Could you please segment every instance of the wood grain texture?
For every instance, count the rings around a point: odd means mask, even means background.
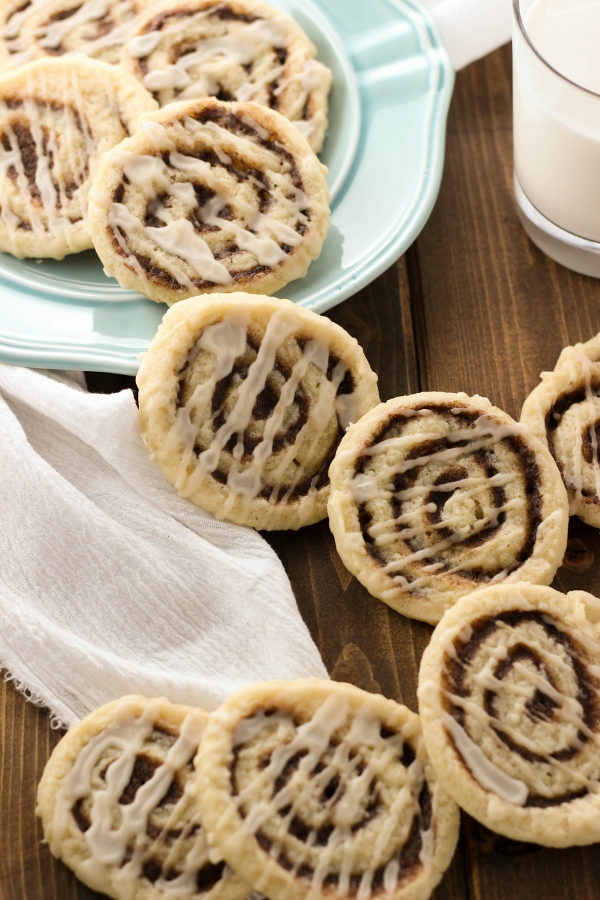
[[[600,282],[568,272],[543,256],[528,240],[516,217],[512,191],[511,52],[507,46],[458,73],[449,116],[446,159],[439,199],[423,232],[404,257],[366,289],[329,313],[360,341],[373,368],[378,372],[382,400],[423,389],[456,390],[483,394],[515,417],[542,370],[552,368],[562,346],[600,332]],[[369,595],[341,564],[326,521],[296,533],[277,533],[267,536],[288,572],[302,614],[332,676],[387,695],[416,708],[416,685],[419,660],[431,633],[430,626],[403,618]],[[50,857],[34,815],[36,783],[59,734],[51,731],[48,713],[26,702],[10,683],[1,685],[0,830],[0,900],[88,900],[100,896],[78,884],[68,870]],[[459,847],[452,865],[435,894],[436,900],[570,900],[593,900],[600,895],[600,855],[597,847],[549,850],[500,838],[464,815]],[[584,589],[600,595],[600,534],[576,519],[571,522],[569,548],[554,583],[559,590]],[[112,376],[91,375],[91,389],[114,390],[132,383]]]
[[[81,884],[63,864],[53,859],[43,840],[42,830],[35,814],[35,803],[37,784],[47,760],[62,733],[51,729],[48,712],[26,701],[10,682],[0,680],[0,807],[2,811],[0,822],[0,900],[91,900],[102,896]]]

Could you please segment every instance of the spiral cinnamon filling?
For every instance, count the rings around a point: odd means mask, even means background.
[[[126,48],[132,70],[161,105],[194,96],[211,96],[223,101],[255,100],[287,115],[294,121],[305,124],[319,113],[318,102],[325,103],[322,93],[329,79],[326,69],[313,61],[314,48],[303,33],[287,17],[277,14],[265,17],[262,10],[254,10],[251,5],[238,5],[217,2],[198,8],[193,4],[172,7],[147,18]]]
[[[565,414],[575,405],[584,404],[592,398],[600,397],[600,378],[590,378],[588,383],[560,395],[554,402],[548,410],[545,417],[545,427],[548,446],[557,464],[567,488],[595,503],[600,503],[600,496],[597,490],[575,481],[565,470],[565,465],[557,446],[557,435],[562,425]],[[598,466],[598,450],[600,439],[600,419],[596,419],[592,422],[586,421],[582,424],[579,434],[574,436],[574,440],[579,443],[583,460],[590,466]]]
[[[597,686],[586,664],[587,656],[582,646],[547,614],[534,610],[514,610],[470,621],[465,637],[459,634],[445,653],[441,683],[444,709],[464,732],[469,740],[480,745],[488,732],[492,743],[485,746],[501,746],[520,762],[519,776],[528,786],[522,806],[546,808],[570,802],[586,794],[589,787],[576,777],[577,771],[591,764],[585,753],[595,755],[595,736],[600,720],[600,705]],[[446,728],[446,734],[463,766],[470,768],[463,755],[461,741],[457,742],[452,729]],[[520,698],[520,719],[516,720],[516,713],[508,714],[512,696]],[[544,774],[552,766],[559,766],[556,786]],[[543,729],[545,743],[537,749],[534,740],[536,729]],[[526,633],[533,625],[541,638],[534,642]],[[556,729],[552,747],[548,745],[548,728]],[[569,695],[564,695],[564,681],[572,686]],[[594,762],[596,780],[600,772]]]
[[[2,38],[6,49],[10,58],[22,52],[22,47],[19,40],[19,35],[21,24],[33,6],[33,0],[25,0],[25,2],[15,4],[14,8],[7,10],[4,15],[4,28],[2,34]]]
[[[161,760],[146,753],[139,753],[135,756],[130,777],[117,801],[121,805],[130,805],[134,803],[138,790],[152,778],[156,771],[162,765]],[[157,803],[157,807],[173,806],[183,797],[183,787],[178,774],[176,773],[167,788],[163,796]],[[80,829],[83,833],[92,823],[86,798],[79,798],[72,807],[72,813]],[[182,828],[173,828],[166,831],[158,827],[150,818],[146,826],[146,833],[153,838],[166,834],[170,839],[179,837],[182,833]],[[98,774],[102,781],[106,783],[106,774],[112,762]],[[190,763],[187,767],[187,773],[190,777],[193,771]]]
[[[147,21],[140,33],[145,34],[164,31],[172,22],[192,18],[198,14],[186,7],[172,7],[156,15]],[[224,21],[234,21],[248,24],[257,21],[260,17],[247,13],[242,13],[224,5],[220,4],[204,11],[203,15],[210,19],[218,19]],[[175,43],[171,45],[169,55],[170,63],[174,62],[192,49],[195,43],[187,44],[183,42],[179,45]],[[148,55],[140,55],[136,57],[141,70],[145,75],[148,70]]]
[[[295,374],[291,362],[284,362],[276,355],[270,372],[249,400],[243,428],[235,428],[221,448],[220,462],[209,474],[218,483],[227,484],[232,468],[251,466],[257,449],[265,439],[269,424],[282,400],[282,393],[291,387],[284,414],[278,427],[269,437],[271,454],[276,455],[293,448],[298,437],[312,422],[312,408],[317,399]],[[241,385],[246,381],[259,356],[261,341],[248,336],[246,352],[235,358],[226,374],[215,382],[210,402],[211,419],[209,428],[197,429],[193,450],[196,459],[211,448],[222,430],[227,428],[228,419],[235,408]],[[328,469],[343,434],[342,424],[338,421],[327,447],[312,464],[304,477],[298,477],[299,467],[293,480],[280,479],[275,483],[265,476],[266,483],[255,496],[275,502],[282,496],[291,502],[329,484]],[[179,372],[175,405],[176,410],[185,410],[192,399],[195,386],[195,365],[199,351],[198,344],[189,353]],[[351,395],[355,389],[353,377],[337,356],[329,351],[324,376],[335,385],[335,398]],[[297,334],[294,338],[295,351],[291,356],[297,360],[309,341]],[[344,371],[343,378],[339,377],[340,368]]]
[[[90,130],[80,110],[69,104],[35,98],[25,99],[10,97],[2,101],[6,110],[10,112],[1,126],[0,143],[9,161],[3,173],[13,183],[15,192],[22,191],[25,186],[34,209],[38,211],[36,217],[47,230],[53,225],[48,219],[51,201],[54,211],[60,212],[69,223],[82,221],[81,203],[71,208],[70,203],[89,175],[89,161],[87,152],[74,141],[72,135],[82,135],[84,145],[89,138]],[[18,228],[32,230],[32,222],[21,219]],[[5,215],[14,215],[8,205]],[[32,105],[36,107],[32,118]]]
[[[154,197],[144,198],[144,208],[138,219],[146,229],[151,228],[159,244],[162,235],[175,220],[185,219],[200,239],[212,239],[210,245],[213,259],[228,281],[247,285],[293,255],[310,225],[312,217],[310,206],[299,204],[293,219],[284,229],[275,222],[274,227],[286,235],[275,242],[270,238],[271,250],[260,252],[251,265],[238,263],[238,259],[246,259],[248,252],[261,247],[261,232],[249,224],[241,225],[241,231],[249,247],[240,245],[241,240],[227,235],[236,222],[235,196],[220,196],[210,184],[199,182],[194,175],[179,168],[177,152],[161,154],[163,180],[168,186]],[[213,172],[221,170],[252,191],[252,204],[258,218],[266,218],[271,211],[282,205],[281,191],[269,174],[249,162],[242,154],[229,149],[226,154],[205,146],[194,152],[194,158],[200,165],[205,163]],[[295,157],[273,135],[262,133],[251,125],[250,121],[222,108],[209,108],[189,118],[202,125],[216,125],[237,137],[242,137],[266,151],[274,162],[274,171],[283,172],[291,189],[301,198],[304,193],[304,185]],[[106,224],[106,232],[115,253],[126,259],[133,256],[147,278],[155,284],[176,290],[181,287],[180,276],[160,265],[131,241],[127,229],[116,220]],[[113,209],[127,208],[129,197],[136,186],[126,174],[112,194]],[[191,288],[199,291],[214,287],[219,281],[190,271],[185,277]],[[178,186],[191,191],[186,197],[186,210],[182,214],[175,211],[175,204],[181,200]]]
[[[184,19],[190,20],[191,26],[199,18],[239,24],[268,23],[268,21],[250,13],[243,13],[223,4],[219,4],[199,12],[185,7],[174,7],[155,16],[147,22],[140,31],[140,35],[164,32],[175,22],[179,22]],[[285,67],[288,57],[288,48],[284,46],[273,46],[270,51],[273,76],[269,78],[265,86],[269,106],[277,110],[280,106],[281,86],[285,73]],[[168,59],[171,66],[176,66],[181,60],[185,64],[186,58],[195,52],[202,43],[202,38],[195,40],[183,36],[179,41],[174,40],[169,47]],[[221,81],[211,72],[212,88],[210,94],[220,100],[230,101],[236,99],[237,92],[231,92],[227,80]],[[263,72],[265,68],[265,60],[261,58],[241,64],[246,74],[248,83],[253,82],[255,71]],[[147,76],[151,69],[149,62],[149,55],[138,55],[136,59],[136,64],[142,76]],[[172,89],[175,100],[185,91],[174,83]],[[145,81],[154,98],[160,103],[160,90],[155,90]],[[304,118],[308,112],[308,98],[302,112]]]
[[[162,775],[164,760],[151,749],[141,749],[134,754],[129,776],[115,800],[113,827],[119,820],[119,809],[136,805],[148,807],[143,827],[147,842],[143,844],[139,832],[134,839],[128,838],[123,844],[119,868],[130,866],[135,854],[141,877],[154,885],[160,880],[169,884],[178,880],[193,885],[198,893],[207,892],[221,880],[226,872],[226,865],[223,861],[211,862],[206,851],[199,853],[191,862],[185,849],[197,846],[201,829],[197,814],[177,815],[177,808],[182,809],[185,802],[185,783],[194,779],[193,758],[198,747],[194,742],[186,754],[187,760],[165,779]],[[105,795],[111,794],[120,778],[110,770],[123,765],[117,747],[108,744],[108,762],[105,752],[100,754],[91,776],[92,784],[88,793],[78,797],[72,805],[70,812],[80,832],[85,835],[95,822],[94,792],[100,788]],[[166,756],[173,752],[182,735],[175,728],[157,723],[145,741]],[[153,792],[152,779],[160,781],[160,791],[150,809],[146,798],[139,799],[141,790]]]
[[[250,137],[252,141],[277,156],[283,169],[284,167],[293,186],[300,190],[304,188],[300,172],[293,154],[273,134],[261,134],[246,117],[241,117],[223,107],[209,106],[194,113],[192,117],[199,124],[214,123],[236,135]],[[242,170],[245,171],[246,163],[242,160]]]
[[[453,407],[451,414],[447,407],[428,404],[414,407],[415,415],[421,410],[435,416],[451,416],[453,428],[461,430],[459,438],[453,432],[441,437],[418,436],[414,446],[398,458],[397,470],[392,473],[388,489],[382,491],[390,510],[383,541],[369,498],[358,503],[358,518],[365,547],[370,556],[382,566],[390,564],[387,549],[392,536],[405,547],[405,561],[417,571],[402,569],[402,576],[408,584],[419,579],[421,568],[432,566],[441,572],[449,572],[476,583],[486,581],[500,574],[506,575],[520,566],[532,553],[540,524],[542,501],[538,466],[533,452],[523,437],[506,429],[504,433],[494,434],[500,426],[482,427],[482,412]],[[503,557],[495,565],[461,564],[461,553],[500,538],[510,508],[506,465],[498,462],[499,449],[510,457],[517,466],[523,483],[522,535],[519,548],[509,563]],[[355,463],[354,476],[359,479],[368,472],[378,452],[378,446],[403,435],[405,424],[412,420],[402,411],[389,417],[363,448]],[[469,522],[448,512],[449,506],[469,505]],[[428,484],[421,480],[427,467],[435,463],[433,480]]]
[[[407,780],[415,808],[400,840],[394,825],[389,826],[389,838],[376,863],[370,869],[365,853],[358,850],[363,834],[386,830],[393,816],[388,785],[381,783],[363,747],[332,735],[327,743],[319,740],[320,751],[316,754],[309,738],[305,747],[301,734],[312,724],[294,715],[273,710],[258,711],[242,721],[241,728],[253,732],[250,742],[238,741],[234,746],[229,770],[231,790],[241,817],[253,831],[257,844],[281,867],[306,884],[337,888],[347,897],[376,896],[388,891],[392,880],[397,884],[413,879],[423,867],[423,835],[434,828],[431,792],[412,746],[398,734],[381,726],[378,753],[384,754],[388,768],[411,766],[413,777]],[[253,778],[262,778],[270,771],[270,782],[260,801],[272,811],[264,826],[253,824],[253,801],[249,796]],[[339,845],[342,833],[350,846],[342,858],[324,867],[320,855]],[[287,732],[275,747],[270,732],[279,727]],[[268,750],[261,752],[262,725]],[[298,847],[298,842],[307,845],[306,855]]]
[[[88,20],[88,31],[86,35],[86,40],[92,41],[105,36],[112,31],[115,25],[109,14],[105,14]],[[79,3],[69,8],[64,9],[50,16],[46,21],[38,24],[38,34],[47,35],[54,23],[63,22],[75,16],[82,7]],[[63,38],[51,43],[41,38],[45,53],[51,56],[58,56],[70,51],[69,46],[65,44]]]

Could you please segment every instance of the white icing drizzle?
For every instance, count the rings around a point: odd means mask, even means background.
[[[507,450],[501,458],[494,449],[493,463],[499,470],[490,475],[477,460],[477,454],[498,447],[505,438],[525,435],[522,425],[499,422],[483,414],[470,426],[449,430],[445,421],[427,409],[401,411],[411,427],[405,433],[383,439],[362,449],[360,455],[366,459],[363,469],[352,478],[351,489],[356,504],[365,504],[379,510],[368,528],[369,537],[385,559],[380,569],[395,580],[387,593],[391,597],[399,585],[403,590],[416,592],[428,587],[432,573],[443,571],[445,577],[467,572],[471,568],[486,567],[492,544],[497,558],[502,561],[490,582],[504,580],[515,569],[514,552],[522,548],[518,535],[522,530],[527,508],[527,501],[519,462],[515,467],[513,452]],[[413,457],[410,452],[420,445],[434,444],[439,438],[456,445],[435,449]],[[465,541],[499,526],[481,547],[464,545]],[[395,476],[414,472],[413,482],[399,490],[394,489]],[[437,522],[430,517],[439,509],[436,503],[422,501],[432,494],[448,496],[442,503]],[[464,471],[464,477],[452,478],[454,465]],[[423,422],[422,430],[413,428],[411,420]],[[505,502],[498,502],[496,491],[503,491]],[[387,519],[381,515],[382,508],[390,511]],[[357,549],[364,540],[361,536],[355,541]],[[461,408],[454,410],[457,414],[466,411]],[[447,469],[449,473],[448,480],[443,477]],[[394,505],[401,504],[401,513]],[[350,447],[349,460],[354,452]]]
[[[54,50],[60,46],[67,34],[75,27],[88,22],[105,17],[108,11],[106,0],[85,0],[72,15],[64,19],[57,19],[52,21],[39,31],[39,43],[42,47]]]
[[[444,705],[463,710],[463,725],[447,712],[441,713],[444,726],[474,780],[484,789],[508,804],[523,807],[531,792],[551,799],[553,795],[576,794],[582,789],[595,793],[600,790],[600,767],[597,761],[600,748],[600,735],[585,723],[584,710],[578,698],[580,670],[590,678],[598,677],[586,660],[597,657],[596,641],[582,631],[570,629],[569,642],[576,652],[583,650],[584,658],[579,660],[580,669],[575,669],[565,647],[538,624],[525,620],[513,625],[496,619],[496,627],[468,658],[460,694],[443,688]],[[443,647],[442,668],[448,675],[451,665],[462,664],[462,645],[477,636],[469,624],[447,630]],[[505,664],[513,650],[522,652],[522,647],[531,647],[539,661],[537,665],[519,658],[510,658],[510,670],[500,678],[493,674],[499,664]],[[551,714],[537,718],[527,707],[534,697],[544,698],[551,703]],[[418,689],[421,703],[437,689],[433,681],[423,681]],[[559,620],[545,613],[541,618],[550,628],[567,633]],[[484,702],[490,693],[497,698],[494,714],[489,712],[489,702]],[[537,610],[523,597],[522,612]],[[597,698],[597,681],[593,686]],[[524,750],[522,756],[514,747]]]
[[[95,173],[99,155],[126,136],[127,122],[132,123],[138,112],[133,113],[133,100],[120,90],[119,82],[110,79],[100,80],[93,68],[102,65],[81,59],[71,65],[62,60],[34,62],[5,76],[0,107],[1,136],[0,151],[0,223],[4,246],[17,256],[38,254],[61,257],[66,253],[78,251],[91,245],[86,222],[89,185]]]
[[[159,44],[161,40],[161,33],[158,31],[150,31],[132,37],[127,44],[127,50],[130,56],[136,58],[145,56],[153,51]]]
[[[86,122],[85,109],[75,75],[70,82],[74,95],[71,105],[55,108],[44,97],[43,87],[34,76],[29,79],[21,104],[17,107],[9,107],[4,100],[0,100],[0,115],[4,145],[0,149],[0,178],[5,188],[0,209],[0,219],[15,240],[19,231],[14,229],[23,220],[37,235],[73,227],[71,217],[83,218],[86,212],[85,191],[81,188],[90,176],[84,169],[92,163],[95,145]],[[36,156],[33,183],[29,182],[30,171],[26,171],[16,129],[26,128],[32,140]],[[78,186],[72,200],[67,194],[66,181],[71,179]]]
[[[10,65],[16,65],[24,64],[29,61],[30,53],[26,52],[25,45],[21,36],[21,30],[31,14],[35,0],[30,0],[21,9],[18,2],[13,3],[9,8],[5,10],[2,17],[4,23],[3,38],[4,44],[10,56]],[[11,7],[15,9],[13,13]]]
[[[217,467],[220,454],[234,433],[241,435],[248,424],[256,399],[265,386],[267,377],[273,368],[278,347],[297,329],[297,320],[287,309],[272,316],[255,360],[250,367],[226,422],[218,429],[209,448],[199,455],[199,463],[206,471],[213,472]],[[253,454],[253,464],[248,477],[245,473],[233,473],[233,480],[239,474],[239,481],[248,483],[248,492],[255,497],[260,487],[260,477],[259,472],[271,451],[272,436],[281,424],[283,404],[288,402],[289,387],[286,396],[280,395],[275,413],[269,420],[270,434],[265,437]],[[293,383],[290,379],[285,386],[293,385],[294,393],[298,382]],[[239,489],[243,490],[241,483]]]
[[[593,386],[594,380],[600,380],[600,362],[586,348],[583,343],[564,349],[557,365],[563,379],[560,383],[564,385],[561,393],[567,393],[580,386],[584,388],[585,396],[583,400],[573,403],[562,415],[562,420],[555,430],[553,439],[554,451],[561,465],[563,477],[572,496],[574,495],[578,505],[582,503],[598,503],[592,498],[600,496],[600,461],[598,457],[598,442],[595,423],[600,421],[600,398]],[[589,437],[591,448],[591,463],[586,461],[583,450],[583,436]],[[572,513],[578,509],[572,505]]]
[[[199,40],[196,49],[181,56],[173,63],[164,68],[151,70],[143,79],[144,86],[150,91],[168,88],[182,88],[192,86],[191,90],[182,92],[178,99],[192,99],[205,94],[206,90],[200,89],[189,75],[191,69],[217,59],[224,68],[232,64],[242,67],[249,65],[269,48],[278,46],[285,42],[285,35],[277,20],[259,20],[249,23],[243,23],[243,27],[217,37]],[[237,100],[252,100],[259,91],[263,90],[283,72],[283,66],[273,66],[254,73],[239,85],[232,97]],[[160,32],[149,32],[140,37],[145,38],[159,34],[154,48],[151,41],[132,41],[128,43],[127,50],[131,56],[144,56],[156,49],[164,39]],[[210,16],[210,10],[197,11],[191,23],[185,19],[181,26],[182,33]],[[213,82],[211,93],[219,87]],[[210,76],[206,77],[205,84],[210,85]]]
[[[251,316],[236,309],[225,313],[220,321],[205,327],[193,350],[188,366],[192,367],[199,352],[213,355],[210,373],[195,389],[185,404],[178,409],[165,443],[169,455],[183,450],[176,486],[185,497],[193,494],[205,478],[220,466],[227,446],[235,438],[227,476],[227,486],[230,493],[225,505],[227,509],[241,501],[249,502],[260,494],[266,486],[272,486],[271,503],[285,502],[296,485],[312,477],[316,480],[322,460],[311,446],[327,428],[335,438],[349,415],[353,417],[357,411],[357,397],[355,391],[338,396],[337,392],[349,369],[340,359],[327,376],[331,348],[324,340],[308,339],[297,345],[298,357],[286,371],[285,379],[278,389],[278,397],[265,422],[261,438],[252,451],[250,461],[242,462],[244,433],[252,421],[255,404],[277,364],[278,354],[286,341],[304,330],[292,305],[285,304],[269,318],[258,348],[224,421],[211,436],[208,444],[196,458],[194,452],[198,431],[205,417],[212,418],[211,401],[218,383],[233,372],[236,361],[245,353]],[[297,391],[302,389],[303,381],[311,372],[319,378],[318,391],[309,397],[306,417],[290,445],[274,451],[274,440],[286,427],[286,418],[295,407]],[[154,400],[158,408],[167,401],[168,385],[163,392],[158,392]],[[286,489],[276,487],[285,481]]]
[[[232,244],[239,249],[243,269],[261,266],[276,269],[303,240],[302,229],[311,229],[311,222],[306,210],[319,208],[310,201],[305,192],[292,184],[289,165],[263,146],[256,146],[253,139],[235,134],[213,122],[200,123],[187,117],[178,125],[183,134],[196,133],[200,148],[204,146],[217,156],[222,167],[177,150],[177,136],[170,140],[164,127],[158,123],[143,123],[153,126],[152,138],[157,154],[169,150],[168,165],[158,156],[122,151],[114,164],[122,167],[129,183],[123,201],[113,202],[109,208],[108,222],[128,265],[146,282],[150,277],[136,259],[137,251],[153,259],[157,251],[161,267],[188,291],[198,293],[193,280],[199,278],[216,284],[231,285],[238,254],[222,262],[216,256],[223,245]],[[253,154],[264,150],[262,168],[268,181],[264,182],[250,171],[246,172],[246,185],[240,188],[231,152],[255,165]],[[147,205],[151,203],[153,216],[164,224],[159,226],[145,225],[140,215],[134,214],[126,203],[130,193],[137,209],[142,198],[142,216]],[[210,191],[210,197],[200,204],[194,192],[194,182]],[[258,197],[269,191],[270,201],[268,214],[260,211]],[[186,217],[193,214],[207,229],[202,236]]]
[[[114,63],[118,62],[120,49],[134,28],[138,26],[142,17],[137,11],[137,0],[84,0],[80,3],[64,3],[62,9],[71,13],[62,18],[56,16],[61,11],[52,0],[36,0],[23,10],[9,16],[5,23],[4,38],[12,55],[11,63],[20,65],[46,54],[57,54],[65,55],[82,52],[91,57],[101,58]]]
[[[362,875],[356,895],[357,900],[368,900],[375,893],[373,882],[376,872],[383,866],[382,881],[385,891],[391,893],[398,889],[404,876],[397,857],[408,837],[415,817],[420,817],[419,798],[425,778],[422,762],[418,754],[407,767],[399,763],[406,737],[403,733],[384,739],[380,736],[381,721],[367,707],[353,711],[344,697],[330,696],[324,700],[309,719],[296,726],[281,712],[268,716],[260,711],[240,722],[233,735],[233,745],[237,752],[250,754],[235,775],[237,791],[233,798],[242,817],[242,828],[253,836],[262,831],[272,843],[270,854],[275,861],[283,850],[287,856],[286,867],[306,880],[306,868],[313,870],[306,894],[307,898],[320,896],[332,871],[338,873],[336,896],[347,896],[351,887],[351,876]],[[261,756],[261,736],[279,716],[286,738],[275,745],[267,765],[256,766],[252,756]],[[421,823],[420,864],[426,866],[435,852],[434,822],[427,828]],[[310,829],[301,842],[287,833],[296,816]],[[374,789],[377,793],[382,809],[371,815],[367,813],[369,798]],[[317,843],[319,828],[328,827],[327,841]],[[338,786],[325,802],[322,798],[328,787],[337,782]],[[280,780],[293,760],[298,762],[291,775]]]
[[[466,732],[451,715],[444,714],[443,721],[454,742],[457,749],[463,758],[471,773],[483,788],[490,790],[502,798],[505,802],[521,806],[526,802],[528,795],[528,789],[525,783],[508,775],[498,767],[491,763],[480,748],[471,740]]]
[[[167,792],[174,777],[195,756],[205,721],[200,713],[190,712],[181,723],[180,732],[171,746],[160,751],[164,757],[148,779],[138,787],[132,802],[118,803],[131,777],[136,757],[147,749],[156,759],[161,758],[156,751],[152,754],[152,733],[156,722],[160,720],[160,705],[151,700],[141,714],[125,704],[106,727],[90,738],[81,748],[71,769],[61,781],[56,798],[51,843],[51,851],[57,855],[74,828],[72,810],[77,801],[85,799],[90,825],[77,836],[86,848],[86,856],[78,863],[80,870],[96,880],[106,876],[122,897],[132,897],[138,883],[144,862],[160,845],[164,870],[169,870],[169,859],[175,860],[180,874],[166,879],[160,874],[153,887],[164,897],[193,896],[197,890],[195,878],[199,868],[212,860],[214,852],[207,843],[193,796],[193,778],[183,785],[183,796],[177,801],[157,838],[147,837],[146,830],[149,818]],[[182,829],[181,837],[167,838],[168,829]]]
[[[156,26],[152,14],[127,43],[124,52],[133,62],[143,59],[143,68],[139,63],[133,68],[144,85],[162,105],[172,101],[218,96],[225,90],[229,99],[244,101],[250,100],[276,108],[295,124],[307,139],[319,144],[326,125],[326,95],[331,75],[328,69],[314,58],[315,48],[290,17],[274,11],[270,18],[255,17],[252,21],[219,16],[220,11],[229,9],[228,4],[216,2],[202,9],[190,9],[188,15],[160,19]]]
[[[158,247],[191,263],[197,271],[201,271],[207,280],[224,283],[231,283],[232,279],[230,274],[226,267],[214,258],[206,242],[196,234],[191,221],[180,219],[169,222],[164,227],[147,227],[147,232],[154,241]]]
[[[18,36],[22,24],[27,17],[31,9],[31,3],[27,3],[23,8],[17,10],[9,15],[6,20],[4,32],[4,37],[9,47],[9,52],[13,53],[18,52],[18,48],[13,48],[11,44]]]

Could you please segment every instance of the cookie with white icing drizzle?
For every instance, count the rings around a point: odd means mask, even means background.
[[[135,289],[151,299],[171,303],[193,295],[217,291],[242,290],[270,295],[287,283],[305,274],[311,261],[319,255],[329,224],[329,196],[324,168],[299,131],[280,113],[252,102],[222,102],[211,98],[171,104],[144,120],[140,131],[104,156],[90,193],[88,220],[97,252],[109,274],[114,275],[123,287]]]
[[[140,115],[156,108],[155,102],[138,81],[106,63],[80,56],[71,58],[40,60],[6,72],[0,78],[0,249],[19,257],[61,257],[91,247],[92,242],[86,219],[88,189],[100,156],[137,129]]]
[[[200,900],[242,900],[249,892],[248,886],[228,866],[208,842],[196,799],[197,786],[193,763],[208,717],[205,712],[161,700],[129,695],[104,706],[74,725],[56,746],[46,766],[38,788],[37,814],[41,817],[46,840],[52,853],[63,860],[85,884],[114,898],[133,900],[185,897]]]
[[[17,66],[36,59],[80,52],[88,56],[115,64],[119,62],[123,45],[146,7],[152,4],[152,0],[37,0],[33,2],[13,1],[2,4],[0,11],[0,66]]]
[[[210,718],[196,762],[199,775],[199,803],[209,836],[229,863],[256,888],[274,900],[316,900],[320,898],[424,900],[429,897],[452,858],[458,835],[458,808],[440,784],[425,754],[418,716],[396,702],[350,685],[317,679],[290,682],[271,682],[250,687],[231,696]]]
[[[523,584],[487,586],[462,598],[441,619],[423,655],[419,675],[419,708],[425,741],[432,764],[446,789],[468,813],[491,829],[513,839],[559,847],[600,841],[600,644],[599,640],[600,600],[584,592],[561,593],[549,587]]]
[[[346,432],[330,468],[331,490],[328,508],[330,526],[342,561],[371,593],[405,615],[432,623],[460,596],[489,582],[520,581],[549,584],[562,560],[567,540],[568,508],[565,489],[551,454],[528,430],[482,397],[436,391],[392,399],[369,412]]]
[[[599,457],[600,431],[600,334],[588,341],[564,348],[560,354],[553,371],[542,373],[540,382],[526,399],[521,412],[521,419],[549,448],[557,463],[568,492],[571,514],[575,514],[592,526],[600,527],[600,461]]]
[[[148,452],[181,494],[221,518],[263,529],[297,528],[325,518],[329,484],[327,470],[346,427],[379,401],[376,378],[356,340],[330,320],[286,300],[236,293],[189,298],[169,308],[142,362],[137,376],[141,432]]]
[[[223,100],[251,100],[275,109],[295,123],[316,153],[321,149],[327,126],[327,101],[332,72],[315,58],[316,49],[298,23],[261,0],[185,0],[178,2],[163,0],[144,15],[123,48],[121,63],[127,71],[139,78],[161,106],[174,101],[213,96]]]
[[[29,60],[24,56],[24,48],[20,36],[21,29],[24,23],[35,7],[35,0],[5,0],[0,7],[0,67],[20,65]]]

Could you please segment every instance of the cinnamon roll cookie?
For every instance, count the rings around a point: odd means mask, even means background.
[[[20,65],[39,58],[60,56],[64,54],[78,52],[111,63],[118,63],[123,45],[143,9],[151,4],[153,0],[37,0],[33,2],[13,1],[3,3],[0,12],[0,65]]]
[[[542,373],[540,382],[527,398],[521,412],[521,419],[537,437],[546,443],[557,463],[568,492],[571,513],[579,516],[589,524],[600,528],[600,465],[598,448],[600,443],[600,334],[586,342],[563,348],[553,371]]]
[[[315,59],[316,49],[297,22],[260,0],[185,0],[179,3],[164,0],[145,14],[122,49],[121,64],[132,74],[139,78],[161,106],[174,101],[213,96],[223,100],[251,100],[275,109],[294,122],[317,153],[321,148],[327,126],[327,99],[331,81],[331,71]]]
[[[468,813],[488,827],[508,837],[558,847],[600,841],[600,647],[598,631],[600,600],[581,591],[564,595],[550,588],[527,584],[487,586],[462,598],[444,615],[422,657],[418,686],[419,709],[427,751],[438,776],[447,790]]]
[[[239,290],[271,294],[289,282],[305,274],[311,261],[319,254],[329,223],[329,198],[324,168],[297,129],[281,114],[251,102],[223,103],[212,98],[169,105],[145,120],[139,132],[104,156],[90,193],[89,222],[96,250],[109,274],[114,275],[123,287],[134,289],[154,300],[171,303],[202,292]]]
[[[418,716],[396,702],[349,685],[316,679],[293,682],[271,682],[252,686],[233,695],[210,718],[196,762],[199,776],[198,800],[209,837],[233,868],[272,900],[309,900],[340,898],[426,900],[451,861],[458,835],[458,808],[440,785],[424,751]]]
[[[61,257],[93,246],[86,220],[88,188],[100,155],[137,129],[140,114],[155,109],[156,103],[137,81],[105,63],[83,57],[36,61],[0,76],[0,249],[19,257]]]
[[[330,469],[331,491],[328,508],[330,526],[342,561],[370,592],[403,614],[434,624],[458,597],[488,582],[521,581],[549,584],[562,560],[567,540],[568,508],[565,489],[550,453],[526,428],[479,396],[433,392],[396,398],[378,406],[349,428],[340,444]]]
[[[24,46],[20,36],[21,28],[35,6],[35,0],[4,0],[0,7],[0,68],[10,65],[20,65],[29,60],[24,53]]]
[[[167,311],[138,372],[140,426],[147,450],[180,493],[218,517],[264,529],[298,528],[324,518],[329,485],[327,470],[346,426],[378,402],[377,380],[356,340],[334,323],[287,300],[238,293],[183,300]]]
[[[52,853],[63,860],[85,884],[112,897],[133,899],[181,897],[211,900],[241,900],[250,892],[246,884],[230,869],[207,840],[196,799],[196,780],[193,763],[208,716],[200,710],[172,704],[165,700],[130,696],[107,704],[71,728],[54,749],[39,784],[37,811]]]

